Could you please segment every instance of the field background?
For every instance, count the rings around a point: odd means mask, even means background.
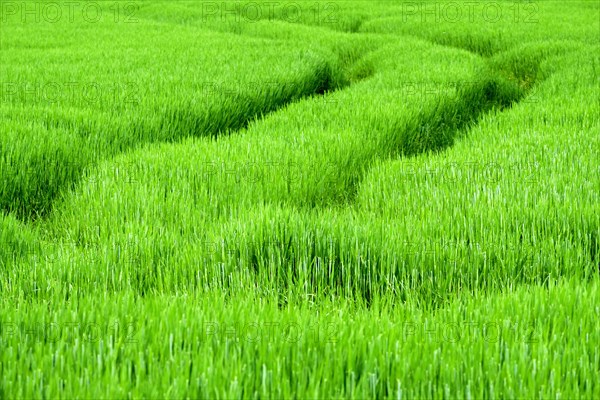
[[[599,398],[600,386],[600,3],[596,0],[544,1],[151,1],[0,1],[0,398]]]

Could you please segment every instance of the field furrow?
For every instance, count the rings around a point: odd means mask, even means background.
[[[0,398],[599,398],[600,167],[600,5],[597,0],[549,1],[323,1],[305,2],[166,0],[90,2],[36,1],[0,3]]]

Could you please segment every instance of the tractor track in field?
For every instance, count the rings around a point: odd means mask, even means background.
[[[380,147],[386,151],[365,162],[370,163],[378,159],[409,157],[429,152],[442,151],[452,146],[455,139],[472,127],[487,113],[494,110],[501,112],[516,104],[526,96],[529,91],[504,85],[501,80],[503,71],[490,65],[486,77],[460,90],[454,98],[441,101],[433,108],[422,111],[406,126],[393,121],[383,121],[383,126],[373,127],[382,137]],[[237,120],[234,125],[226,126],[214,124],[210,131],[216,138],[225,133],[233,133],[243,129],[252,121],[265,118],[292,102],[315,96],[326,96],[331,92],[348,88],[350,83],[341,87],[333,87],[334,76],[336,72],[327,67],[320,71],[315,82],[320,83],[309,93],[279,104],[271,110],[259,110]],[[369,169],[365,168],[360,171],[356,171],[349,183],[336,196],[320,201],[302,204],[298,209],[317,210],[351,207],[356,201],[359,188]],[[371,277],[376,283],[379,278],[371,263],[364,264],[368,269],[369,282],[365,281],[363,275],[352,277],[347,276],[345,281],[338,273],[334,282],[341,290],[348,284],[347,279],[358,280],[354,290],[355,294],[363,299],[368,305],[377,288],[371,287]],[[255,255],[250,267],[259,275],[264,267],[262,258],[267,252],[260,248],[261,244],[255,242],[249,251]],[[289,239],[284,253],[289,253],[291,269],[287,273],[292,275],[283,277],[279,285],[286,286],[288,278],[295,280],[299,271],[292,266],[296,264]],[[181,120],[186,132],[197,132],[200,124],[195,120],[187,121],[183,117],[175,115],[171,118]],[[347,66],[349,70],[365,56],[363,54]],[[374,258],[378,264],[377,254],[371,254],[370,258]],[[360,79],[367,79],[371,75],[367,74]],[[530,88],[536,82],[529,82]],[[315,259],[321,258],[315,253]],[[303,199],[298,199],[301,204]],[[522,81],[528,80],[523,77]]]
[[[382,137],[381,145],[387,155],[376,157],[368,162],[371,163],[378,159],[392,159],[400,157],[413,157],[429,152],[440,152],[452,146],[455,140],[468,132],[488,112],[502,112],[516,105],[526,97],[537,82],[533,77],[527,75],[517,76],[490,64],[490,59],[468,49],[451,46],[484,58],[489,70],[484,78],[460,88],[455,99],[441,101],[432,109],[422,111],[410,124],[406,125],[390,120],[387,125],[373,127]],[[332,207],[351,206],[355,203],[360,185],[371,167],[367,167],[352,177],[345,193],[337,196],[338,200],[333,202]],[[313,204],[308,208],[329,208],[330,204]],[[510,82],[505,78],[509,75],[518,82]],[[431,43],[445,47],[449,46],[430,41]],[[536,69],[542,61],[537,59]]]
[[[84,163],[68,162],[68,167],[74,169],[63,182],[56,182],[62,179],[43,175],[43,171],[36,167],[36,159],[28,160],[32,164],[8,162],[4,165],[0,164],[0,169],[3,173],[0,189],[0,210],[15,215],[21,222],[42,220],[51,213],[56,199],[68,190],[75,190],[86,169],[92,168],[100,162],[108,160],[118,155],[144,144],[174,143],[189,137],[204,137],[216,139],[234,134],[247,128],[250,123],[264,119],[291,104],[308,98],[325,97],[329,94],[346,88],[369,77],[369,73],[358,76],[351,75],[352,67],[363,58],[365,54],[360,54],[349,60],[340,61],[340,65],[335,66],[324,58],[316,68],[310,82],[286,82],[279,86],[266,88],[267,94],[261,97],[242,92],[227,94],[228,102],[234,105],[239,105],[234,114],[230,113],[233,107],[210,104],[199,114],[178,108],[163,110],[158,123],[135,119],[123,124],[115,123],[109,138],[105,137],[107,128],[93,121],[70,120],[58,113],[42,113],[36,118],[39,125],[49,130],[58,129],[74,133],[86,148],[102,146],[108,146],[108,150],[102,147],[93,158]],[[27,183],[19,177],[22,171],[39,172],[38,186],[25,187]],[[65,163],[57,154],[55,164]],[[44,162],[53,163],[52,154]],[[80,177],[73,181],[72,176]],[[344,54],[336,54],[341,58]]]
[[[148,125],[143,121],[134,120],[121,127],[120,131],[130,130],[132,138],[117,144],[121,134],[113,133],[114,138],[103,143],[115,148],[79,166],[75,163],[70,167],[78,169],[72,175],[82,177],[84,170],[94,166],[100,160],[106,160],[143,143],[176,142],[188,136],[203,136],[216,138],[243,130],[252,122],[261,120],[295,102],[315,96],[326,96],[330,93],[347,88],[354,84],[370,77],[373,71],[361,71],[355,76],[348,76],[353,67],[365,58],[366,54],[352,54],[338,66],[334,67],[327,61],[318,67],[311,82],[299,91],[295,89],[271,100],[269,95],[262,99],[255,99],[242,93],[236,94],[232,102],[243,105],[234,114],[211,106],[202,115],[183,109],[164,110],[157,126]],[[451,145],[451,141],[435,144],[433,135],[442,128],[445,136],[452,137],[474,123],[484,110],[476,107],[459,111],[458,123],[452,125],[457,114],[455,105],[445,103],[432,112],[424,112],[411,127],[379,127],[388,142],[386,146],[395,147],[395,153],[409,156],[432,150],[440,150]],[[63,183],[51,183],[39,180],[44,187],[45,199],[36,199],[41,189],[34,187],[29,188],[19,187],[25,183],[10,180],[12,175],[8,172],[4,178],[6,184],[0,193],[0,209],[9,213],[13,213],[22,221],[42,219],[52,211],[55,200],[65,190],[74,190],[78,184],[78,179],[67,178]],[[63,129],[75,131],[87,147],[94,145],[100,135],[93,123],[66,120],[57,115],[49,115],[42,117],[41,123],[51,129]],[[338,196],[342,204],[352,204],[362,177],[353,177],[346,193]],[[426,140],[419,148],[405,138],[415,138]],[[336,54],[340,59],[347,58],[347,54]],[[357,32],[360,27],[355,27],[349,32]],[[492,98],[494,87],[489,87]],[[141,142],[134,137],[145,138]],[[312,204],[318,208],[324,204]],[[26,164],[23,169],[30,170]],[[14,193],[23,193],[15,197]]]
[[[417,156],[429,152],[440,152],[452,146],[455,139],[466,133],[473,126],[488,112],[501,112],[511,108],[527,96],[537,81],[521,71],[512,74],[509,79],[515,80],[514,87],[503,92],[499,80],[506,77],[507,72],[496,66],[491,65],[492,57],[510,51],[489,39],[484,38],[483,42],[463,40],[463,36],[439,39],[409,33],[404,35],[438,46],[465,51],[485,60],[489,70],[487,77],[461,89],[455,101],[441,101],[434,109],[421,112],[410,125],[404,126],[394,121],[388,121],[389,125],[373,127],[381,135],[384,141],[380,144],[388,151],[385,156],[367,160],[369,164],[377,159]],[[362,172],[351,177],[345,192],[327,196],[315,202],[302,203],[301,207],[310,209],[348,207],[355,203],[359,188],[364,176],[368,175],[369,165],[363,165]],[[358,20],[345,30],[328,26],[317,26],[333,31],[360,35],[360,27],[370,20]],[[300,22],[287,22],[293,25],[313,26]],[[542,60],[536,60],[536,70]],[[340,88],[344,91],[350,85]],[[369,78],[369,74],[360,79]],[[255,33],[247,36],[256,37]],[[361,58],[354,62],[355,66]],[[520,60],[514,60],[517,64]]]
[[[516,76],[517,83],[508,84],[506,76],[515,77],[514,71],[507,71],[489,64],[489,77],[461,90],[455,100],[439,102],[433,109],[424,111],[408,126],[398,126],[393,123],[385,127],[378,127],[380,132],[384,132],[382,146],[389,150],[387,158],[410,157],[430,152],[442,151],[452,146],[455,140],[477,124],[487,112],[502,112],[517,104],[527,96],[537,81],[526,74]],[[249,267],[257,276],[266,273],[276,274],[272,277],[277,283],[278,287],[286,288],[289,283],[299,279],[301,268],[295,254],[297,250],[292,244],[294,240],[293,236],[280,237],[273,233],[274,237],[268,238],[267,243],[280,243],[274,254],[283,257],[281,264],[286,266],[286,271],[279,273],[270,269],[268,261],[269,251],[259,242],[251,242],[249,250]],[[378,282],[376,286],[384,285],[385,277],[380,276],[374,265],[379,265],[384,260],[379,260],[377,254],[370,254],[371,261],[363,265],[363,273],[355,276],[351,273],[343,278],[338,270],[334,279],[325,272],[324,280],[331,283],[336,287],[327,287],[334,293],[344,292],[350,285],[355,296],[369,306],[374,294],[381,287],[372,287],[371,282]],[[361,182],[368,173],[368,168],[356,173],[344,192],[338,197],[339,201],[308,204],[298,209],[308,211],[347,209],[355,204]],[[423,296],[439,296],[435,303],[443,304],[445,300],[444,296],[437,294],[434,286],[427,286],[426,275],[419,275],[410,287],[422,287]],[[329,260],[326,254],[315,252],[312,258],[313,262],[319,261],[341,265],[339,260]],[[341,242],[337,238],[333,245],[341,248]],[[318,237],[317,231],[309,230],[311,235]],[[375,157],[375,159],[384,159],[387,157]],[[542,60],[536,60],[538,66]],[[592,259],[596,258],[593,251]],[[333,256],[340,257],[341,253]]]

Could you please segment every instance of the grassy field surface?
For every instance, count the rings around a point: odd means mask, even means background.
[[[0,398],[598,398],[600,394],[600,5],[598,1],[259,1],[1,1],[0,11]]]

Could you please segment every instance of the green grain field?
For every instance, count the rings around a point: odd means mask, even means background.
[[[600,0],[289,1],[121,0],[88,1],[0,0],[0,398],[303,399],[353,398],[438,399],[600,399]]]

